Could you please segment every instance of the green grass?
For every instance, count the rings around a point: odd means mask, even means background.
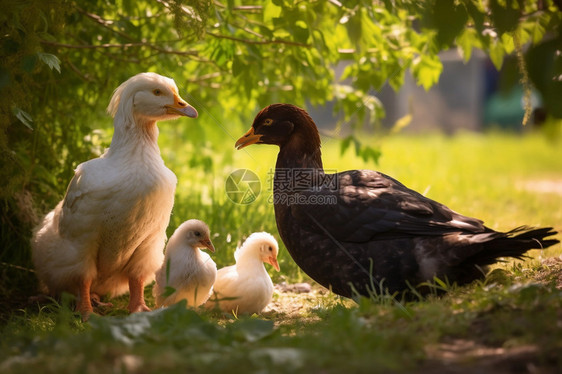
[[[116,307],[85,324],[72,312],[72,300],[12,308],[1,326],[0,373],[53,372],[65,373],[86,372],[171,372],[212,373],[240,371],[288,373],[301,372],[441,372],[452,365],[460,371],[507,372],[523,367],[545,368],[554,372],[562,370],[562,263],[552,259],[561,255],[562,249],[559,245],[544,252],[534,251],[526,262],[515,261],[498,265],[486,280],[461,288],[452,287],[446,296],[416,303],[400,304],[387,297],[360,300],[358,304],[342,299],[315,287],[313,294],[293,295],[279,293],[274,296],[275,309],[260,316],[233,318],[200,311],[187,310],[180,305],[163,310],[126,316],[127,296],[112,300]],[[481,218],[493,229],[507,230],[520,225],[551,226],[562,232],[562,148],[539,134],[515,135],[494,133],[482,135],[465,133],[452,137],[437,135],[406,135],[368,139],[371,144],[381,147],[383,154],[378,165],[363,162],[350,151],[341,156],[337,141],[324,139],[323,151],[325,168],[341,171],[354,168],[377,169],[461,213]],[[187,218],[205,219],[214,234],[215,260],[219,267],[232,263],[236,244],[254,231],[266,230],[278,237],[272,207],[266,200],[272,192],[267,184],[268,175],[275,162],[277,148],[269,146],[254,146],[235,152],[232,139],[222,139],[211,130],[199,136],[208,142],[206,148],[183,143],[173,127],[160,126],[162,155],[179,180],[175,206],[168,234]],[[259,175],[263,190],[253,204],[237,205],[229,200],[224,191],[225,176],[239,168],[249,168]],[[309,281],[293,262],[280,241],[280,273],[269,270],[275,283]],[[145,293],[150,306],[153,300],[148,286]]]

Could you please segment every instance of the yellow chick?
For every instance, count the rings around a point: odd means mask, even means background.
[[[157,307],[168,306],[172,305],[183,299],[187,300],[187,306],[195,307],[205,303],[209,297],[217,272],[216,264],[207,253],[203,252],[198,248],[205,248],[214,253],[215,249],[210,238],[210,231],[208,227],[203,221],[192,219],[181,224],[170,238],[166,247],[165,257],[163,265],[156,273],[156,282],[153,288],[153,293]]]
[[[210,309],[218,307],[223,311],[228,313],[233,312],[237,314],[251,314],[260,312],[270,303],[273,293],[273,283],[263,264],[268,262],[279,272],[280,268],[277,260],[278,250],[278,244],[275,238],[267,232],[258,232],[250,235],[240,248],[236,250],[234,255],[236,264],[222,268],[218,271],[213,289],[214,296],[204,305]]]

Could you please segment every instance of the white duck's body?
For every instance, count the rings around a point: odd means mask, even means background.
[[[210,295],[217,273],[217,268],[215,263],[208,254],[200,250],[199,247],[205,247],[214,252],[214,248],[210,239],[208,227],[202,221],[190,220],[181,224],[171,237],[167,245],[165,258],[161,268],[156,272],[156,281],[153,291],[157,306],[170,306],[185,298],[188,307],[196,307],[206,302]],[[169,291],[165,288],[170,286],[173,290]]]
[[[78,279],[83,276],[92,278],[91,292],[103,295],[117,296],[128,291],[128,281],[130,274],[145,274],[145,282],[151,281],[154,273],[161,264],[166,237],[165,232],[173,205],[176,177],[162,162],[149,155],[139,155],[140,159],[124,162],[121,158],[104,157],[79,164],[64,200],[44,218],[34,237],[37,250],[32,253],[37,274],[52,295],[58,295],[63,291],[78,294]]]
[[[279,266],[277,262],[278,244],[274,237],[265,232],[253,233],[235,253],[236,264],[219,269],[213,289],[214,296],[205,304],[209,308],[214,308],[218,306],[222,311],[228,313],[233,312],[237,314],[251,314],[260,312],[270,303],[273,293],[273,283],[264,266],[264,262],[268,262],[279,272]]]
[[[157,142],[158,132],[156,120],[177,118],[180,108],[193,110],[184,115],[196,117],[196,111],[177,96],[177,88],[171,79],[152,73],[142,73],[122,84],[115,92],[108,109],[115,118],[114,123],[115,130],[110,148],[101,157],[80,164],[68,187],[65,197],[43,220],[35,230],[32,240],[32,257],[39,280],[49,294],[58,295],[64,291],[79,295],[78,309],[86,317],[92,310],[89,298],[90,293],[115,296],[130,290],[131,295],[129,311],[147,310],[142,293],[144,283],[153,279],[156,270],[162,263],[167,227],[173,205],[175,188],[177,180],[174,174],[165,166],[160,154]]]

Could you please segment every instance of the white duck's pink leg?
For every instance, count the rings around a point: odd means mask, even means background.
[[[144,280],[141,278],[129,278],[130,301],[129,302],[128,309],[130,313],[140,312],[145,311],[149,311],[151,309],[146,306],[144,298]]]
[[[82,316],[82,321],[87,321],[90,315],[93,311],[93,309],[90,298],[90,291],[92,280],[90,279],[84,279],[80,281],[78,300],[76,307],[76,309]]]

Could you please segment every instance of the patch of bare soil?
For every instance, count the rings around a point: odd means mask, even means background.
[[[273,299],[262,313],[266,316],[274,317],[275,323],[279,326],[291,323],[296,320],[306,323],[320,320],[317,314],[311,312],[313,308],[327,307],[334,304],[336,297],[323,287],[315,283],[299,283],[291,284],[284,282],[275,285]]]
[[[459,374],[472,373],[491,374],[518,373],[543,374],[558,373],[558,369],[548,362],[544,362],[538,359],[539,347],[532,345],[521,346],[509,348],[485,346],[470,340],[456,339],[426,349],[429,360],[417,373],[424,374]]]
[[[556,289],[562,289],[562,256],[560,257],[551,257],[544,259],[541,263],[542,267],[536,272],[535,278],[538,282],[545,283],[555,282]]]

